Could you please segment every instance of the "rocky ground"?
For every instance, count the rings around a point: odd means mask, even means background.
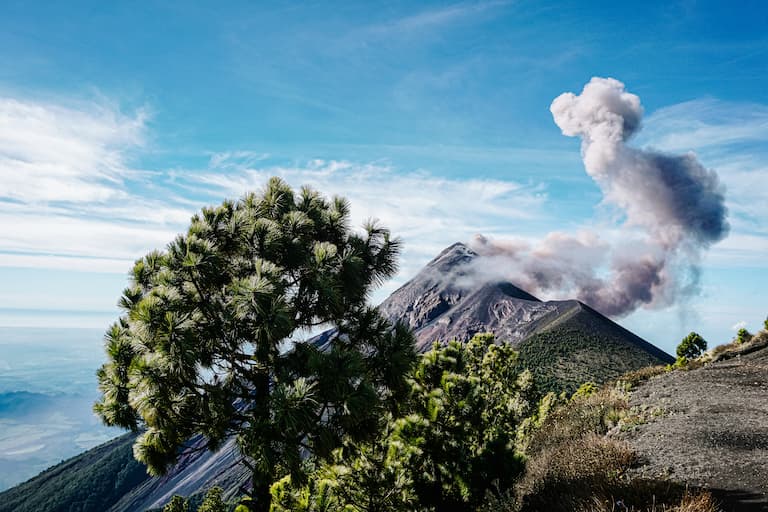
[[[690,486],[708,488],[722,501],[724,510],[768,511],[768,348],[714,363],[695,370],[670,372],[653,378],[632,393],[630,406],[646,411],[649,420],[623,435],[636,450],[643,464],[637,470],[640,477],[665,478]]]

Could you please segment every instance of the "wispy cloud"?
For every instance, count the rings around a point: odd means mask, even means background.
[[[450,179],[436,176],[426,171],[402,173],[383,163],[358,163],[340,160],[313,160],[297,166],[278,165],[253,167],[230,156],[212,159],[218,166],[189,178],[205,190],[218,189],[225,196],[238,196],[247,191],[261,188],[270,176],[279,176],[294,186],[309,185],[328,195],[340,195],[349,199],[352,207],[352,221],[359,223],[368,218],[377,218],[405,241],[405,249],[402,264],[401,279],[395,280],[388,288],[393,287],[409,276],[447,245],[457,241],[466,241],[478,233],[514,231],[523,235],[531,230],[525,226],[541,219],[547,198],[546,191],[539,186],[494,179]],[[232,172],[239,165],[239,172]]]
[[[677,104],[657,110],[646,119],[647,130],[645,142],[663,150],[677,152],[682,151],[701,150],[728,145],[768,140],[768,105],[749,103],[726,102],[711,98],[703,98]]]
[[[0,197],[28,203],[42,203],[55,201],[74,202],[102,202],[125,196],[120,184],[132,173],[126,164],[126,151],[142,146],[146,113],[142,110],[126,116],[116,109],[93,103],[88,105],[85,111],[58,105],[20,101],[12,98],[0,98],[0,174],[3,178]]]
[[[423,35],[427,31],[442,28],[463,21],[470,20],[479,15],[483,15],[490,11],[511,4],[508,0],[495,0],[480,2],[465,2],[423,10],[381,23],[372,24],[361,28],[353,33],[355,37],[362,40],[379,39],[401,36]]]
[[[142,111],[126,114],[110,104],[81,104],[78,108],[6,98],[0,107],[4,121],[0,133],[0,224],[14,228],[0,231],[0,267],[47,268],[92,272],[126,272],[133,260],[153,248],[162,247],[187,226],[190,215],[203,206],[259,188],[273,175],[281,176],[294,186],[308,184],[325,194],[343,195],[351,200],[353,221],[360,224],[367,218],[378,218],[406,243],[401,276],[407,277],[443,247],[458,240],[467,240],[477,232],[494,233],[507,230],[516,222],[515,231],[524,236],[528,225],[539,219],[547,198],[545,190],[538,186],[499,179],[439,177],[423,169],[404,172],[382,162],[358,162],[346,160],[308,160],[289,164],[263,152],[248,150],[201,154],[202,169],[146,172],[134,165],[135,156],[146,150],[147,115]]]
[[[151,246],[165,244],[173,235],[176,227],[189,218],[189,210],[168,201],[151,199],[137,192],[150,178],[147,172],[132,165],[133,157],[146,149],[146,124],[148,116],[144,109],[125,114],[117,105],[104,101],[84,101],[62,104],[4,97],[0,99],[0,224],[6,227],[0,231],[0,266],[62,268],[95,272],[125,272],[130,262]]]

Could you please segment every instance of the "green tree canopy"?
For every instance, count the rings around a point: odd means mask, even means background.
[[[443,347],[436,347],[422,357],[412,379],[411,414],[395,420],[391,436],[393,449],[401,450],[404,464],[413,480],[413,487],[421,505],[438,510],[471,510],[482,502],[487,492],[508,490],[524,468],[522,458],[515,446],[518,428],[534,411],[534,384],[531,372],[517,370],[518,353],[507,343],[495,344],[492,334],[475,335],[467,344],[452,341]]]
[[[213,487],[207,492],[203,501],[196,511],[199,512],[228,512],[229,508],[223,500],[223,490],[219,487]]]
[[[189,505],[187,501],[183,497],[178,495],[174,495],[171,500],[163,509],[163,512],[189,512]]]
[[[510,491],[523,469],[523,458],[517,442],[520,433],[535,427],[537,416],[546,414],[547,405],[536,410],[531,372],[517,370],[517,352],[508,344],[495,345],[492,335],[478,335],[466,344],[454,341],[443,347],[437,346],[422,356],[412,375],[411,392],[398,415],[387,418],[376,441],[364,443],[347,443],[335,452],[333,459],[322,463],[307,484],[297,485],[287,477],[271,488],[276,500],[273,512],[395,512],[412,510],[460,511],[477,509],[489,493],[501,496]]]
[[[753,336],[746,328],[740,328],[737,333],[737,342],[740,343],[745,343],[750,342]]]
[[[676,352],[678,358],[694,359],[700,356],[707,348],[707,343],[697,332],[691,332],[684,338],[678,346]]]
[[[375,433],[380,411],[408,389],[404,376],[414,360],[413,336],[404,326],[391,326],[365,303],[372,289],[395,273],[400,242],[390,237],[389,231],[370,221],[360,234],[349,229],[349,204],[342,198],[327,199],[306,186],[297,193],[276,177],[262,191],[195,214],[186,234],[180,235],[162,251],[153,251],[134,264],[131,282],[119,302],[124,313],[104,337],[108,360],[97,373],[102,397],[94,408],[106,424],[144,430],[134,445],[135,456],[154,474],[163,474],[177,460],[189,438],[200,433],[213,450],[233,434],[252,473],[255,509],[268,510],[270,483],[288,474],[300,479],[302,458],[309,454],[328,456],[345,435],[356,440]],[[327,326],[336,328],[323,348],[301,340],[314,329]]]

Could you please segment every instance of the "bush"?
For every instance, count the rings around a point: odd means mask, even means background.
[[[511,490],[525,467],[517,440],[522,432],[535,429],[556,401],[555,395],[549,395],[535,407],[533,383],[530,372],[516,369],[518,353],[508,344],[495,344],[493,335],[478,335],[465,344],[453,340],[443,347],[436,344],[432,350],[422,356],[410,379],[411,391],[399,413],[385,418],[375,440],[363,443],[347,442],[311,474],[309,482],[292,482],[288,476],[272,485],[273,512],[293,511],[308,512],[397,512],[405,510],[476,510],[489,492],[499,496]]]
[[[515,448],[516,434],[523,421],[533,413],[533,382],[530,372],[516,370],[518,353],[508,344],[495,344],[493,335],[477,335],[467,343],[451,342],[445,347],[437,347],[423,355],[411,381],[412,392],[409,404],[411,413],[394,421],[391,437],[391,447],[400,453],[403,466],[413,480],[413,489],[422,507],[440,510],[470,510],[476,508],[489,490],[503,491],[510,488],[523,469],[522,458]]]
[[[753,336],[747,329],[743,328],[740,328],[737,334],[737,343],[742,344],[750,342],[753,337]]]
[[[604,435],[610,429],[618,425],[618,420],[623,417],[628,407],[625,393],[611,387],[605,387],[588,396],[578,397],[550,412],[541,424],[540,428],[531,434],[525,454],[530,458],[534,458],[549,447],[575,439],[579,439],[590,434]]]
[[[187,501],[183,497],[178,495],[174,495],[171,500],[162,510],[164,512],[189,512],[189,505]]]
[[[591,500],[594,496],[609,497],[613,495],[622,475],[637,460],[629,444],[592,433],[580,438],[575,438],[546,449],[530,462],[524,478],[517,487],[523,510],[572,511],[581,503]]]
[[[219,487],[212,487],[207,493],[201,505],[197,510],[197,512],[228,512],[229,508],[224,501],[222,496],[223,494],[223,489]]]
[[[657,375],[666,373],[669,369],[664,365],[656,365],[654,366],[650,366],[626,373],[617,379],[617,382],[622,383],[627,390],[633,389],[642,383]]]
[[[597,385],[593,382],[586,382],[580,386],[573,395],[571,399],[577,399],[589,396],[595,393],[599,389]]]
[[[707,348],[707,342],[697,333],[691,332],[684,338],[678,346],[676,353],[678,358],[694,359],[700,356]]]

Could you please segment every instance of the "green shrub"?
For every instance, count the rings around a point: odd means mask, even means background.
[[[599,389],[597,385],[593,382],[586,382],[580,386],[573,395],[571,399],[577,399],[581,397],[586,397],[591,395],[595,393]]]
[[[442,347],[438,345],[422,356],[410,379],[411,392],[398,413],[384,418],[376,439],[364,443],[347,442],[309,475],[309,482],[295,483],[288,476],[272,485],[271,494],[274,512],[396,512],[408,510],[476,510],[488,493],[503,494],[511,489],[524,468],[523,457],[517,442],[520,432],[534,429],[556,402],[556,395],[549,395],[535,407],[532,373],[516,369],[518,353],[508,344],[495,344],[493,335],[478,335],[466,343],[453,341]]]
[[[694,359],[700,356],[707,348],[707,343],[697,332],[691,332],[684,338],[678,346],[676,352],[678,359],[681,358]]]
[[[747,329],[743,328],[740,328],[737,334],[737,343],[741,344],[748,343],[753,337],[753,336]]]
[[[224,501],[222,496],[223,494],[223,489],[219,487],[212,487],[207,493],[201,505],[197,510],[197,512],[228,512],[229,508]]]
[[[189,505],[187,501],[183,497],[178,495],[174,495],[169,503],[163,508],[163,512],[189,512]]]

